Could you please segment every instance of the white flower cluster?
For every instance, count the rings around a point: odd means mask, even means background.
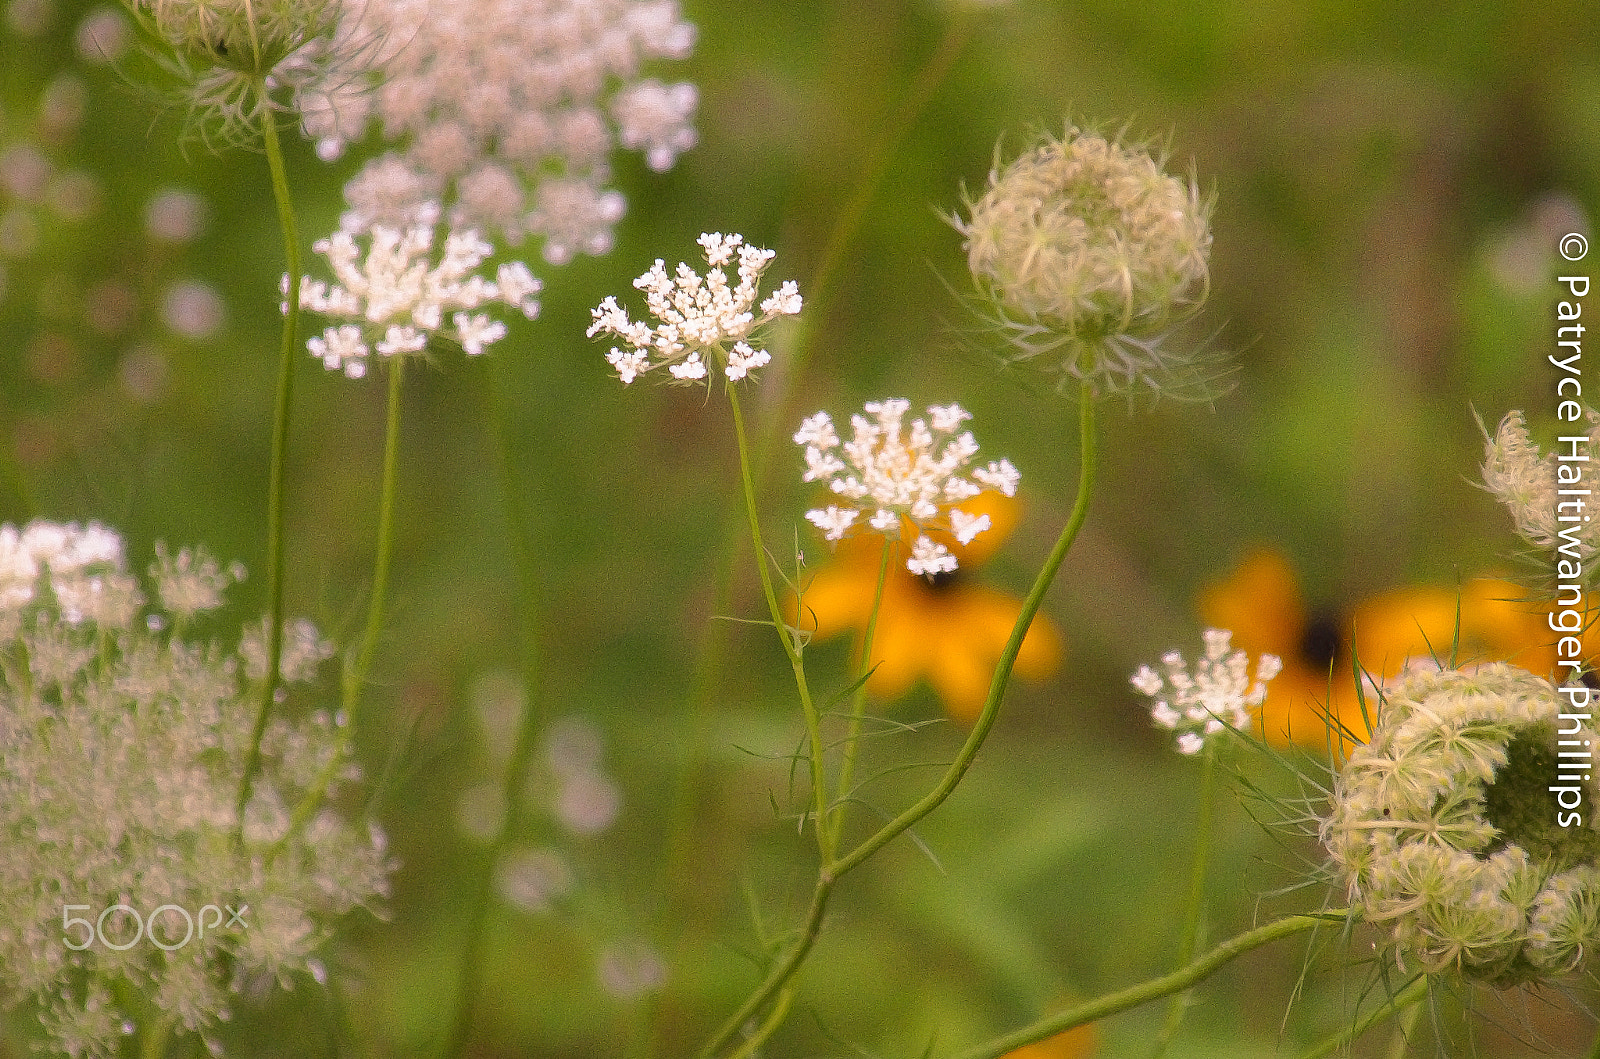
[[[906,429],[904,418],[911,404],[902,398],[864,404],[865,415],[852,415],[853,439],[843,443],[826,411],[806,418],[793,440],[804,448],[807,466],[804,482],[827,480],[830,489],[849,504],[810,510],[805,516],[832,541],[840,540],[869,509],[868,525],[888,537],[899,537],[902,520],[909,520],[919,531],[906,567],[914,574],[931,576],[954,571],[959,563],[947,547],[926,534],[941,518],[954,538],[964,545],[990,526],[989,515],[974,515],[954,506],[979,494],[986,486],[1013,497],[1021,475],[1007,459],[993,462],[962,475],[979,449],[972,433],[961,427],[972,416],[957,404],[928,407],[928,419],[915,418]]]
[[[657,326],[632,321],[612,296],[593,309],[589,337],[604,333],[620,337],[629,349],[613,347],[606,356],[624,384],[655,367],[666,363],[670,374],[679,381],[705,380],[712,361],[730,382],[746,378],[753,370],[770,362],[770,354],[745,340],[778,316],[799,314],[803,301],[793,280],[784,282],[778,291],[756,305],[760,280],[775,252],[745,244],[742,235],[702,234],[698,240],[711,267],[704,278],[682,262],[670,277],[662,260],[658,259],[650,271],[636,279],[633,285],[646,293],[648,309],[658,322]],[[737,255],[738,286],[733,286],[724,268]]]
[[[1129,681],[1142,694],[1155,700],[1151,710],[1153,720],[1163,728],[1180,732],[1176,743],[1180,752],[1191,756],[1202,750],[1206,738],[1228,727],[1247,732],[1253,724],[1251,711],[1261,706],[1266,696],[1266,684],[1282,670],[1281,659],[1267,653],[1258,660],[1253,682],[1249,675],[1249,656],[1242,650],[1230,652],[1231,631],[1210,629],[1203,634],[1206,655],[1192,670],[1179,651],[1172,650],[1161,658],[1165,676],[1146,665],[1140,668]]]
[[[6,585],[0,607],[0,993],[6,1004],[37,1003],[53,1052],[78,1057],[120,1056],[134,1019],[150,1018],[209,1039],[234,997],[312,972],[332,918],[386,893],[389,867],[381,835],[322,808],[291,833],[293,812],[325,769],[354,780],[336,722],[327,715],[279,712],[261,742],[264,760],[240,828],[236,801],[261,684],[248,678],[249,658],[265,654],[259,623],[233,649],[180,636],[183,618],[219,606],[225,573],[200,551],[162,552],[152,569],[159,606],[149,605],[123,559],[123,541],[110,529],[35,522],[22,529],[0,527]],[[313,635],[317,660],[328,658],[332,646]]]
[[[314,249],[327,258],[338,283],[303,277],[300,296],[303,309],[359,322],[330,327],[308,341],[308,349],[331,370],[342,370],[350,379],[364,376],[371,349],[385,357],[422,352],[431,334],[438,333],[459,342],[468,355],[477,355],[506,334],[505,324],[472,310],[494,301],[520,309],[529,319],[538,315],[540,283],[520,260],[500,265],[493,282],[475,274],[494,249],[473,230],[450,231],[436,265],[433,261],[435,230],[431,213],[424,222],[400,229],[374,224],[364,253],[355,236],[343,230],[314,244]],[[444,314],[453,310],[447,327]]]
[[[1584,559],[1600,550],[1600,520],[1584,514],[1588,506],[1579,494],[1559,495],[1558,489],[1584,488],[1581,461],[1559,462],[1555,452],[1543,456],[1531,437],[1522,412],[1513,410],[1503,418],[1493,435],[1486,433],[1486,455],[1482,470],[1485,488],[1506,506],[1515,523],[1518,535],[1535,547],[1546,551],[1560,546],[1575,547]],[[1582,434],[1586,442],[1570,444],[1561,451],[1587,457],[1591,452],[1600,453],[1600,413],[1588,410],[1589,429]]]
[[[386,138],[404,146],[369,163],[346,188],[351,227],[409,224],[418,205],[439,198],[451,203],[451,221],[499,232],[512,244],[539,237],[546,261],[561,265],[580,252],[603,255],[612,246],[612,227],[625,210],[622,195],[608,187],[613,146],[642,151],[652,169],[664,170],[697,141],[692,122],[698,95],[694,85],[641,77],[641,66],[653,59],[684,59],[694,46],[695,27],[681,19],[677,0],[364,0],[346,5],[332,51],[351,56],[340,76],[326,77],[298,95],[304,125],[324,158],[335,158],[376,119]]]

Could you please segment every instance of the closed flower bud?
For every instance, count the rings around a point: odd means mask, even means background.
[[[1070,380],[1088,381],[1098,393],[1143,388],[1174,396],[1207,396],[1208,373],[1193,356],[1173,353],[1164,341],[1173,326],[1197,313],[1208,291],[1209,204],[1192,181],[1169,177],[1145,145],[1127,145],[1070,127],[1062,139],[1047,137],[1012,162],[991,172],[987,193],[967,204],[967,217],[952,220],[965,239],[969,267],[982,295],[982,311],[1008,341],[1007,362],[1045,372],[1063,386]]]

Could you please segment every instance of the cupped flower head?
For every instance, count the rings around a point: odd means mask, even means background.
[[[900,398],[865,404],[864,415],[852,415],[852,439],[842,442],[826,411],[805,419],[793,440],[805,451],[805,482],[825,481],[841,502],[808,511],[806,517],[832,541],[840,540],[864,517],[870,528],[892,539],[901,535],[903,521],[917,531],[906,566],[912,573],[930,576],[954,572],[959,563],[949,548],[928,535],[929,529],[946,528],[963,546],[990,526],[989,516],[970,512],[958,506],[988,488],[1013,497],[1021,475],[1007,459],[967,471],[979,448],[971,432],[961,427],[972,416],[957,404],[929,407],[927,417],[904,422],[911,403]]]
[[[1202,749],[1206,739],[1228,727],[1248,733],[1266,696],[1268,684],[1283,667],[1277,655],[1263,654],[1256,664],[1254,677],[1249,676],[1249,656],[1244,650],[1230,650],[1232,632],[1214,629],[1204,632],[1205,655],[1191,667],[1178,650],[1170,651],[1162,657],[1163,673],[1142,665],[1130,680],[1135,689],[1152,700],[1151,715],[1157,726],[1177,732],[1177,747],[1182,754],[1193,755]]]
[[[1372,740],[1354,750],[1339,773],[1321,835],[1354,909],[1366,920],[1391,926],[1396,959],[1412,959],[1429,973],[1453,971],[1500,986],[1540,981],[1573,971],[1600,938],[1600,836],[1594,828],[1594,807],[1600,791],[1588,753],[1599,740],[1589,726],[1589,688],[1565,688],[1502,662],[1470,671],[1416,669],[1385,694]]]
[[[476,273],[494,249],[473,230],[448,232],[442,250],[435,251],[436,226],[430,222],[399,229],[375,224],[367,234],[365,248],[350,232],[340,231],[314,245],[315,250],[326,257],[337,281],[332,283],[303,276],[300,293],[301,306],[309,311],[353,322],[331,327],[308,341],[308,349],[331,370],[341,370],[351,379],[364,376],[372,350],[385,357],[422,352],[434,334],[458,342],[468,355],[477,355],[506,334],[506,326],[478,309],[495,301],[519,309],[528,319],[538,315],[540,283],[520,260],[500,265],[493,281]]]
[[[202,119],[201,132],[230,139],[256,132],[260,121],[272,112],[269,90],[346,77],[343,64],[353,49],[335,47],[336,28],[344,8],[344,0],[122,0],[125,7],[167,51],[157,61],[181,78],[189,90],[192,113]]]
[[[1041,371],[1063,387],[1071,380],[1087,381],[1100,393],[1144,388],[1174,396],[1206,396],[1207,370],[1192,353],[1173,352],[1165,341],[1172,327],[1197,313],[1208,292],[1209,206],[1193,181],[1169,177],[1146,145],[1127,145],[1070,127],[1063,138],[1047,137],[1002,169],[997,162],[984,195],[967,203],[967,216],[951,219],[964,238],[969,268],[980,291],[984,314],[1005,335],[1008,363]]]
[[[625,385],[640,375],[664,364],[673,379],[684,382],[706,381],[714,368],[730,382],[740,381],[770,361],[770,353],[750,344],[763,327],[779,316],[798,315],[803,303],[794,281],[783,282],[778,290],[757,304],[761,278],[775,252],[745,244],[742,235],[713,233],[698,238],[710,268],[704,278],[682,262],[670,277],[661,259],[632,285],[646,293],[647,307],[657,324],[631,320],[613,297],[607,297],[593,312],[587,336],[614,335],[623,343],[609,351],[606,358]],[[738,283],[734,285],[725,268],[735,260]]]
[[[225,581],[236,579],[201,551],[159,549],[148,597],[124,560],[123,540],[105,527],[35,522],[21,529],[0,526],[4,589],[0,604],[0,991],[6,1005],[35,1002],[53,1054],[102,1059],[122,1055],[135,1020],[211,1039],[237,999],[310,974],[336,917],[385,894],[389,867],[381,832],[348,822],[316,796],[320,777],[331,777],[330,795],[358,777],[346,735],[333,715],[297,709],[302,683],[333,651],[305,622],[292,627],[285,653],[283,703],[262,735],[260,768],[241,818],[237,801],[265,670],[265,622],[256,622],[222,643],[186,639],[186,619],[220,605]]]

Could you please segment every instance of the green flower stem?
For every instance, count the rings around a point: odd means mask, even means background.
[[[1080,395],[1080,478],[1077,498],[1067,523],[1024,602],[1010,636],[998,660],[988,699],[959,753],[936,788],[845,856],[835,859],[825,854],[813,893],[811,909],[796,941],[754,992],[700,1052],[700,1059],[712,1059],[742,1027],[785,988],[803,963],[820,932],[823,915],[834,886],[845,875],[936,809],[955,790],[974,760],[995,721],[1022,641],[1061,565],[1083,525],[1095,482],[1096,430],[1093,395],[1086,382]]]
[[[275,857],[321,806],[329,788],[345,766],[348,751],[356,729],[362,691],[366,685],[382,627],[392,558],[399,443],[403,358],[396,357],[389,360],[385,446],[381,476],[379,516],[372,586],[363,636],[355,651],[346,656],[341,683],[341,706],[343,721],[334,750],[295,808],[288,828],[272,849],[269,857]]]
[[[247,751],[236,806],[236,836],[242,843],[245,811],[261,764],[261,744],[279,685],[283,638],[285,559],[285,472],[297,349],[300,306],[301,258],[295,213],[274,118],[264,81],[255,87],[264,101],[261,126],[284,246],[287,284],[268,493],[267,588],[267,663],[262,692]]]
[[[849,799],[853,772],[859,746],[860,730],[865,710],[868,678],[871,672],[871,654],[891,562],[895,552],[894,541],[886,536],[882,548],[873,602],[859,647],[861,660],[852,702],[848,728],[843,748],[843,757],[837,782],[837,795],[841,804],[835,807],[833,846],[837,850],[844,823],[842,801]]]
[[[1207,744],[1202,756],[1199,813],[1195,828],[1195,846],[1192,864],[1188,906],[1179,944],[1178,964],[1181,968],[1193,959],[1198,943],[1199,924],[1204,898],[1208,860],[1212,838],[1216,762],[1213,742]],[[1167,1017],[1152,1052],[1152,1059],[1161,1059],[1182,1023],[1187,1007],[1187,994],[1174,994],[1169,1003]]]
[[[1094,394],[1086,381],[1080,391],[1080,477],[1075,505],[1064,528],[1028,594],[997,663],[987,699],[969,735],[936,788],[830,867],[837,876],[847,873],[932,812],[954,791],[975,759],[996,719],[1022,642],[1061,565],[1083,526],[1095,485],[1097,437]]]
[[[539,593],[543,578],[531,542],[536,538],[531,516],[518,487],[526,476],[512,449],[509,422],[510,365],[495,357],[489,365],[490,377],[486,402],[490,429],[499,458],[503,501],[519,589],[519,647],[524,704],[503,778],[504,817],[471,897],[452,1013],[443,1053],[446,1057],[467,1055],[476,1001],[481,990],[490,911],[493,905],[495,872],[521,829],[524,787],[544,719],[539,691],[542,674]]]
[[[1423,1009],[1422,996],[1420,995],[1398,1013],[1387,1059],[1404,1059],[1415,1028]]]
[[[1168,974],[1045,1017],[1032,1024],[959,1054],[955,1059],[997,1059],[1018,1048],[1040,1041],[1071,1029],[1189,989],[1241,955],[1277,940],[1312,929],[1329,922],[1342,922],[1346,916],[1345,910],[1333,910],[1322,913],[1290,916],[1243,933],[1220,944],[1185,967]]]
[[[390,358],[387,400],[385,446],[382,469],[378,531],[372,587],[366,623],[358,650],[348,658],[343,671],[341,703],[345,712],[345,742],[353,728],[362,690],[366,684],[382,627],[394,540],[394,519],[400,433],[401,397],[404,356]]]
[[[826,785],[824,751],[819,716],[808,687],[800,648],[784,617],[773,586],[766,550],[762,538],[755,496],[748,440],[736,386],[727,387],[732,409],[738,445],[741,476],[747,514],[756,563],[771,619],[793,671],[807,729],[813,796],[813,813],[821,862],[826,865],[833,857],[833,844],[826,817],[829,802]]]
[[[753,1056],[785,1019],[793,999],[793,988],[786,988],[779,993],[767,1018],[757,1030],[734,1052],[730,1054],[729,1059],[748,1059]]]
[[[1350,1025],[1304,1054],[1301,1059],[1316,1059],[1335,1054],[1346,1054],[1351,1044],[1377,1023],[1394,1016],[1409,1017],[1427,995],[1428,977],[1422,974],[1384,1003],[1356,1020]],[[1406,1034],[1399,1034],[1397,1038],[1398,1052],[1391,1052],[1392,1055],[1403,1056],[1406,1045]]]

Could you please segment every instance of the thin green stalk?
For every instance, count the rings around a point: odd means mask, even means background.
[[[1086,383],[1080,396],[1080,476],[1077,499],[1063,531],[1024,602],[1010,636],[998,661],[987,701],[961,749],[936,788],[845,856],[834,859],[825,854],[814,890],[810,913],[799,937],[740,1008],[720,1028],[700,1054],[701,1059],[712,1059],[745,1024],[784,989],[803,963],[820,932],[822,916],[835,883],[934,810],[956,789],[977,755],[995,721],[1022,641],[1061,565],[1083,525],[1095,484],[1096,428],[1092,393]]]
[[[859,647],[860,661],[855,690],[853,694],[848,728],[843,748],[843,756],[837,783],[837,793],[840,800],[849,799],[854,765],[858,754],[860,730],[864,714],[867,695],[867,678],[871,671],[871,654],[891,562],[895,551],[894,541],[886,536],[881,551],[880,562],[873,601]],[[844,823],[843,804],[836,807],[832,845],[837,850]]]
[[[828,794],[826,786],[824,748],[820,727],[820,719],[809,690],[800,649],[786,622],[775,592],[761,533],[752,474],[748,440],[736,387],[730,385],[727,390],[732,408],[738,446],[741,476],[748,522],[758,571],[771,619],[793,671],[807,729],[816,834],[821,862],[826,865],[832,858],[833,848],[826,817]]]
[[[1424,975],[1415,979],[1404,989],[1336,1034],[1330,1037],[1304,1054],[1301,1059],[1318,1059],[1344,1050],[1373,1026],[1387,1018],[1408,1012],[1419,1004],[1427,996],[1428,978]],[[1401,1035],[1398,1055],[1404,1055],[1405,1037]]]
[[[1404,1059],[1424,1005],[1420,997],[1399,1013],[1389,1049],[1388,1059]]]
[[[698,1059],[713,1059],[769,1001],[782,994],[806,958],[820,933],[821,924],[837,877],[824,869],[813,892],[811,907],[796,939],[782,959],[774,965],[764,980],[733,1015],[726,1019],[713,1037],[698,1054]]]
[[[785,1019],[793,999],[793,989],[785,989],[778,995],[766,1020],[737,1050],[730,1054],[729,1059],[747,1059],[757,1053],[760,1048]]]
[[[1243,933],[1222,943],[1185,967],[1165,975],[1045,1017],[1030,1025],[960,1053],[955,1059],[998,1059],[1011,1051],[1166,996],[1190,989],[1239,956],[1277,940],[1315,928],[1330,921],[1343,921],[1345,910],[1334,910],[1318,914],[1290,916]]]
[[[236,836],[242,844],[245,809],[251,796],[254,780],[261,767],[261,744],[279,685],[283,638],[285,559],[285,473],[298,339],[297,335],[300,306],[301,260],[297,226],[280,143],[264,82],[256,87],[264,102],[261,124],[285,253],[286,291],[268,493],[267,582],[267,663],[261,696],[248,746],[236,804]]]
[[[1202,756],[1199,812],[1195,830],[1195,841],[1187,909],[1179,944],[1178,965],[1183,967],[1193,959],[1198,943],[1199,925],[1204,898],[1208,859],[1212,840],[1215,779],[1215,742],[1208,743]],[[1182,1023],[1187,1008],[1188,994],[1175,994],[1170,1000],[1166,1019],[1152,1053],[1152,1059],[1161,1059]]]
[[[1080,395],[1080,475],[1077,497],[1067,523],[1023,603],[1010,636],[998,660],[987,699],[966,740],[937,787],[832,866],[835,875],[847,873],[936,809],[956,788],[975,759],[996,719],[1022,642],[1059,569],[1083,525],[1095,484],[1097,437],[1094,396],[1088,383],[1082,385]]]
[[[529,510],[518,488],[524,476],[512,448],[508,423],[509,366],[496,359],[491,362],[487,397],[488,419],[498,457],[507,527],[516,569],[519,593],[519,643],[524,704],[503,780],[504,817],[471,897],[452,1014],[442,1056],[461,1056],[467,1054],[476,1002],[481,990],[489,915],[493,904],[495,871],[519,832],[522,818],[522,794],[543,722],[539,690],[542,670],[539,593],[542,577],[531,543],[535,536]]]
[[[385,445],[381,475],[379,511],[373,578],[363,636],[356,649],[346,656],[341,683],[341,708],[343,720],[335,750],[297,805],[288,828],[273,850],[275,856],[322,805],[328,789],[346,765],[346,755],[356,730],[362,692],[366,685],[382,628],[392,559],[400,438],[401,398],[404,358],[396,356],[389,361],[389,381],[387,397]]]

